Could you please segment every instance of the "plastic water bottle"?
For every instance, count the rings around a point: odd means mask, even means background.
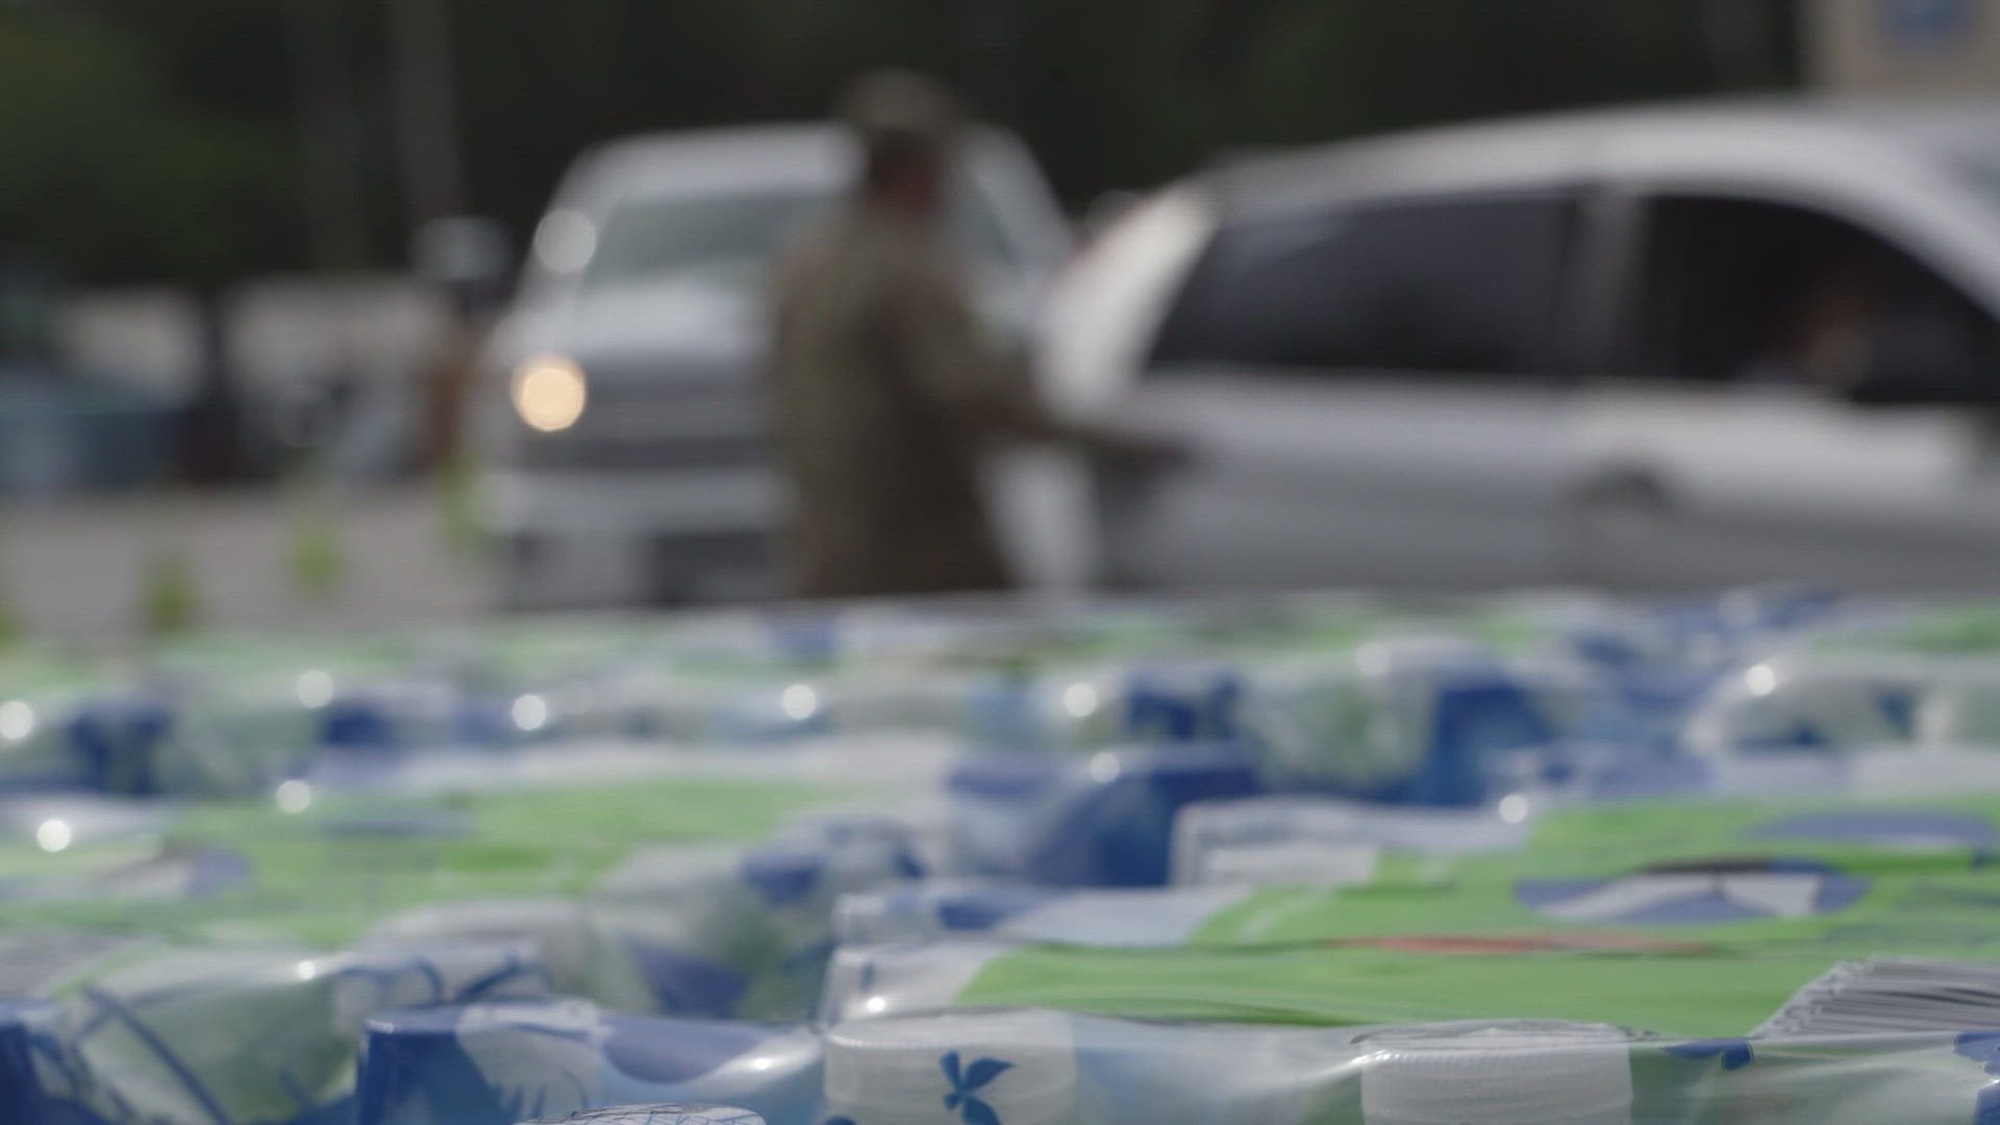
[[[823,1044],[816,1032],[800,1027],[612,1015],[582,1000],[432,1009],[386,1014],[371,1021],[356,1091],[354,1125],[513,1125],[529,1116],[553,1117],[620,1106],[671,1104],[729,1105],[785,1125],[817,1121],[823,1082]]]
[[[1609,1026],[1515,1023],[1452,1025],[1386,1030],[1360,1038],[1355,1045],[1369,1052],[1361,1059],[1362,1116],[1367,1125],[1458,1125],[1473,1120],[1492,1125],[1632,1125],[1634,1094],[1628,1033]]]
[[[380,1012],[413,1006],[546,996],[546,980],[528,951],[518,947],[465,945],[431,952],[384,952],[323,957],[291,951],[228,949],[169,951],[121,960],[64,997],[59,1039],[63,1050],[89,1078],[79,1097],[83,1110],[116,1121],[124,1107],[141,1106],[152,1119],[294,1122],[333,1111],[348,1095],[364,1022]]]
[[[1909,745],[1917,739],[1919,716],[1936,669],[1906,657],[1832,657],[1786,656],[1758,662],[1722,682],[1688,720],[1683,738],[1688,751],[1701,756],[1790,753],[1817,754],[1889,745]]]
[[[1650,1045],[1635,1053],[1635,1066],[1653,1073],[1650,1084],[1664,1085],[1647,1120],[1674,1120],[1709,1125],[1751,1120],[1779,1125],[1864,1125],[1885,1121],[1953,1123],[1979,1120],[1992,1113],[1997,1062],[1992,1032],[1868,1033],[1810,1038],[1763,1038]]]
[[[1916,739],[1928,745],[1972,747],[1990,750],[2000,749],[2000,662],[1989,659],[1963,659],[1951,661],[1938,669],[1916,716]]]
[[[731,1107],[691,1104],[631,1106],[575,1113],[559,1118],[545,1118],[524,1125],[767,1125],[762,1117],[750,1111]]]
[[[1368,881],[1381,854],[1388,850],[1441,857],[1512,850],[1525,843],[1537,806],[1529,794],[1512,794],[1490,806],[1465,810],[1383,806],[1311,796],[1280,795],[1193,805],[1183,809],[1176,820],[1173,850],[1174,882],[1185,885],[1233,881],[1349,884]]]
[[[1251,680],[1241,710],[1243,730],[1276,788],[1311,790],[1374,801],[1451,806],[1477,805],[1488,798],[1493,761],[1501,754],[1552,747],[1564,737],[1566,697],[1583,691],[1587,685],[1555,667],[1530,678],[1473,643],[1452,637],[1408,637],[1366,644],[1346,659],[1262,670]]]
[[[839,947],[827,965],[825,991],[816,1016],[822,1023],[835,1024],[843,1021],[950,1008],[964,991],[993,961],[1019,946],[1014,941],[969,939],[951,941]]]
[[[843,895],[835,905],[834,938],[840,945],[868,945],[927,940],[953,934],[990,934],[1010,920],[1062,896],[1065,892],[1016,880],[964,878],[926,879],[885,890]]]
[[[953,772],[948,785],[954,816],[954,859],[957,870],[966,874],[1012,876],[1054,886],[1161,886],[1168,880],[1174,816],[1190,803],[1256,795],[1264,789],[1254,760],[1231,748],[1176,747],[1102,752],[1085,759],[1018,755],[986,757],[969,761]]]
[[[890,1125],[941,1125],[947,1121],[1005,1122],[1011,1125],[1071,1125],[1079,1119],[1078,1070],[1069,1016],[1050,1012],[956,1013],[907,1019],[873,1019],[839,1024],[827,1032],[825,1087],[826,1112],[830,1118]]]
[[[1230,665],[1207,661],[1183,660],[1109,665],[1055,671],[1032,677],[991,677],[969,697],[968,716],[973,740],[988,748],[1083,752],[1123,746],[1150,746],[1223,743],[1234,739],[1239,731],[1237,709],[1244,692],[1244,672]]]
[[[57,1035],[63,1015],[58,1004],[42,1001],[0,1001],[0,1104],[25,1125],[53,1125],[76,1118],[83,1092],[78,1083],[80,1069]]]

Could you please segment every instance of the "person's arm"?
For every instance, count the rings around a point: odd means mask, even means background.
[[[906,373],[919,383],[917,390],[968,441],[1065,444],[1091,456],[1109,469],[1153,468],[1186,460],[1185,446],[1140,432],[1064,420],[1049,410],[1037,392],[1027,367],[999,362],[983,344],[975,314],[954,272],[944,263],[926,256],[913,261],[890,292],[896,306],[889,318]]]
[[[972,440],[1027,442],[1088,440],[1088,433],[1057,418],[1044,406],[1025,370],[1000,361],[982,342],[978,321],[960,282],[942,262],[912,261],[890,290],[886,320],[905,376],[915,382],[914,391]]]

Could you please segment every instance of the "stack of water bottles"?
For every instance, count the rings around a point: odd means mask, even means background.
[[[0,654],[0,1122],[59,1125],[511,1125],[537,1119],[809,1125],[1191,1122],[1507,1123],[2000,1121],[2000,609],[1863,602],[1774,588],[1662,603],[1539,594],[1419,604],[1336,594],[1194,602],[917,603],[494,626],[339,638],[203,637],[136,654],[23,649]]]

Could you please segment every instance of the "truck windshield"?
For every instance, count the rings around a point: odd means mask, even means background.
[[[836,203],[836,197],[821,189],[795,189],[633,198],[614,207],[596,235],[596,246],[581,277],[584,288],[603,288],[675,277],[731,287],[752,287],[760,284],[769,261],[801,227]],[[961,191],[950,216],[951,236],[961,252],[977,260],[1006,263],[1012,260],[1002,231],[985,198],[978,191]]]
[[[788,191],[701,196],[672,196],[630,200],[613,209],[598,234],[596,247],[582,278],[587,289],[676,276],[734,286],[756,284],[768,260],[798,228],[829,204],[824,192]]]

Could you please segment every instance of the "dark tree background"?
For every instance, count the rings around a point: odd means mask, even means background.
[[[1154,185],[1235,148],[1301,143],[1429,122],[1591,103],[1789,86],[1797,79],[1794,0],[448,0],[467,205],[525,233],[570,157],[588,142],[637,130],[818,115],[855,69],[884,62],[921,67],[957,81],[986,113],[1023,131],[1067,198],[1079,207],[1104,190]],[[0,0],[0,256],[52,261],[80,283],[172,279],[206,287],[274,268],[394,265],[404,257],[407,223],[398,162],[390,5],[409,0]]]

